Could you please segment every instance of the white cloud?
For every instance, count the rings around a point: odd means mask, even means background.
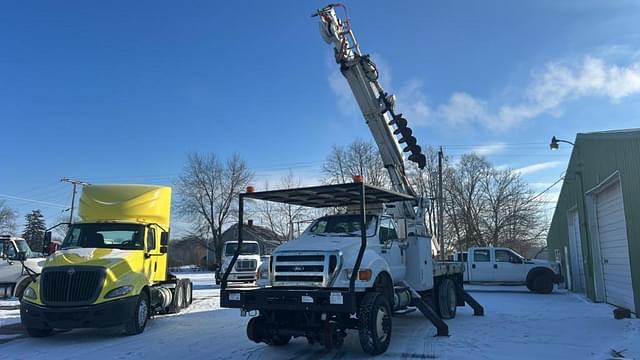
[[[506,144],[502,143],[494,143],[496,144],[491,144],[483,145],[475,147],[470,151],[480,156],[487,156],[503,152],[506,148]]]
[[[445,123],[449,128],[477,124],[484,127],[497,130],[504,130],[523,122],[545,114],[557,117],[562,115],[562,104],[584,97],[607,97],[614,105],[626,97],[640,94],[640,61],[625,65],[607,63],[604,59],[588,55],[578,63],[556,62],[547,63],[541,70],[532,72],[531,79],[522,91],[520,100],[513,103],[499,104],[491,104],[487,101],[473,96],[463,91],[454,92],[447,101],[434,107],[430,107],[421,82],[416,79],[412,79],[403,84],[397,93],[397,111],[404,113],[410,122],[418,126],[425,126],[437,123]],[[338,71],[333,71],[329,78],[331,88],[338,97],[339,106],[342,112],[350,106],[349,114],[353,113],[353,96],[345,80]],[[382,86],[389,87],[391,80],[389,67],[382,61],[378,64]]]
[[[540,172],[545,170],[554,168],[558,167],[564,163],[561,161],[551,161],[547,162],[538,163],[530,165],[513,170],[521,175],[525,175]]]

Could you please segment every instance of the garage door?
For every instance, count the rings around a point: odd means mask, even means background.
[[[619,182],[598,193],[596,198],[598,230],[605,290],[606,302],[614,305],[633,310],[635,309],[629,256],[628,243],[622,196]]]

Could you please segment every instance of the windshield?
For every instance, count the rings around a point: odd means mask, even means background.
[[[259,255],[259,247],[257,243],[243,243],[240,254],[243,255]],[[238,247],[238,243],[227,243],[225,246],[225,256],[233,256]]]
[[[342,236],[360,236],[360,226],[361,216],[356,214],[351,215],[336,215],[323,217],[319,219],[310,227],[309,232],[316,235],[325,236],[329,235]],[[366,216],[367,232],[367,238],[375,235],[377,227],[377,216],[369,215]]]
[[[21,239],[19,240],[15,240],[15,243],[18,249],[18,252],[25,252],[27,257],[33,257],[34,255],[29,246],[26,240]]]
[[[107,248],[129,250],[143,250],[143,240],[144,226],[136,224],[108,224],[77,224],[72,226],[64,240],[61,248],[64,249],[79,247],[84,248]]]

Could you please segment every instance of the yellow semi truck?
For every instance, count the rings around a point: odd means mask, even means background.
[[[180,279],[168,272],[167,261],[171,200],[171,187],[140,185],[88,185],[83,188],[79,203],[79,216],[81,221],[71,224],[60,249],[46,259],[41,274],[24,292],[21,305],[21,320],[30,336],[38,337],[47,336],[56,328],[65,329],[124,325],[126,333],[130,335],[141,333],[151,315],[161,313],[175,313],[190,305],[192,298],[192,285],[189,279]]]

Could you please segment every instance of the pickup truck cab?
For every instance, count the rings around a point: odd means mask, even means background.
[[[23,252],[25,255],[24,265],[36,273],[40,273],[45,259],[32,251],[25,239],[7,235],[2,235],[0,238],[0,284],[3,287],[9,287],[13,290],[10,295],[21,299],[25,288],[32,282],[32,278],[27,273],[18,259],[18,254]]]
[[[235,282],[256,282],[257,271],[262,263],[262,258],[259,243],[255,241],[243,241],[241,250],[238,258],[228,277],[228,281]],[[216,272],[216,277],[215,281],[218,286],[222,275],[228,267],[238,247],[238,241],[229,241],[224,244],[223,252],[224,254],[222,265]]]
[[[465,262],[466,266],[464,280],[468,282],[483,283],[524,284],[530,291],[546,294],[552,292],[554,285],[564,281],[561,271],[561,267],[559,263],[537,259],[527,259],[511,249],[498,247],[471,247],[468,252],[456,254],[454,260]]]

